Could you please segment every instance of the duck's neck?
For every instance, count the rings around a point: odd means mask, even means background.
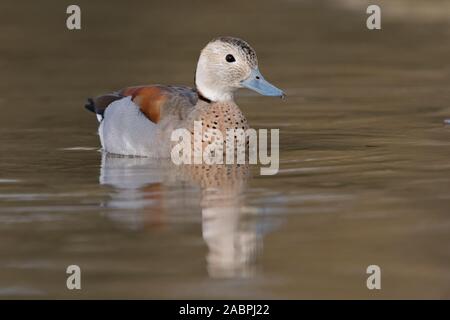
[[[234,88],[230,87],[228,84],[224,84],[220,79],[217,79],[217,75],[211,73],[205,61],[201,57],[198,63],[196,72],[195,77],[195,84],[198,92],[205,98],[213,102],[229,102],[234,100]]]
[[[207,103],[212,103],[212,101],[204,96],[201,91],[200,91],[197,89],[196,89],[198,97],[198,99],[203,101]]]
[[[234,100],[234,95],[232,91],[219,90],[202,85],[199,86],[198,82],[198,80],[196,84],[199,97],[199,98],[205,101],[210,102],[233,102]]]

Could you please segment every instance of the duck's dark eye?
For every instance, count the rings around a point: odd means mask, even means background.
[[[233,55],[229,54],[226,56],[226,61],[232,63],[230,62],[234,62],[236,61]]]

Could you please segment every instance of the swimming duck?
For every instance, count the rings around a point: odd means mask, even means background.
[[[253,48],[246,41],[233,37],[219,37],[209,42],[201,52],[197,66],[195,78],[195,88],[183,86],[161,85],[149,85],[130,87],[88,100],[85,107],[90,111],[95,112],[100,123],[98,130],[103,150],[109,153],[124,155],[154,157],[170,157],[170,139],[172,131],[179,128],[186,128],[193,133],[194,121],[202,121],[202,126],[206,129],[210,128],[220,130],[225,135],[225,130],[239,128],[248,129],[248,124],[244,115],[234,101],[234,92],[240,88],[249,88],[263,95],[285,97],[283,92],[265,80],[259,71],[257,57]]]

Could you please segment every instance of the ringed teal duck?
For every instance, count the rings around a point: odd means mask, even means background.
[[[224,136],[227,129],[248,129],[248,124],[244,115],[234,101],[234,92],[239,88],[249,88],[263,95],[284,97],[284,93],[264,79],[258,68],[257,56],[253,48],[246,42],[240,39],[232,37],[220,37],[209,42],[201,52],[197,66],[195,78],[195,88],[180,86],[149,85],[130,87],[88,100],[85,107],[89,110],[95,112],[100,123],[98,130],[103,150],[109,153],[124,155],[155,157],[159,158],[170,157],[170,139],[172,131],[179,128],[185,128],[193,133],[194,121],[202,121],[202,125],[205,131],[209,128],[220,130]]]

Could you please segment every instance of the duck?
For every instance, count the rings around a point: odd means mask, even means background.
[[[202,128],[220,130],[224,135],[227,129],[248,129],[249,125],[246,118],[234,100],[234,93],[241,88],[247,88],[265,96],[285,97],[285,93],[265,79],[259,70],[256,52],[247,42],[239,38],[226,36],[213,39],[201,50],[195,74],[195,87],[153,84],[127,87],[116,91],[88,99],[85,108],[95,113],[99,122],[98,132],[103,152],[119,155],[159,158],[170,157],[171,144],[170,139],[172,130],[183,128],[193,133],[194,121],[201,121]],[[208,144],[203,139],[203,146]]]

